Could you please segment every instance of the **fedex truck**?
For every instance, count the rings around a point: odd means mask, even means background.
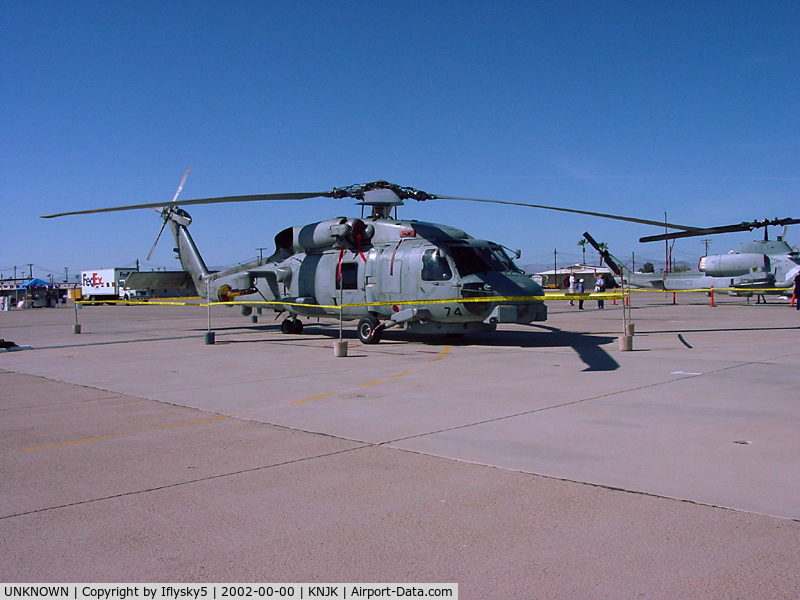
[[[81,275],[81,290],[82,296],[85,300],[94,301],[132,300],[136,299],[141,300],[151,297],[147,290],[134,290],[126,288],[125,283],[131,273],[139,270],[135,268],[106,268],[102,269],[82,270]]]

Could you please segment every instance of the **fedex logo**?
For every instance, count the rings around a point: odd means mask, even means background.
[[[94,273],[90,276],[86,273],[82,277],[82,285],[89,287],[99,287],[103,285],[103,278],[96,273]]]

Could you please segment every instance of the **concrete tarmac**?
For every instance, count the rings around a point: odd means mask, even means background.
[[[549,321],[534,326],[502,325],[497,332],[456,339],[411,337],[400,331],[387,331],[380,345],[362,346],[347,323],[348,357],[333,357],[338,324],[307,321],[304,335],[281,335],[278,321],[265,313],[256,325],[233,309],[214,306],[210,320],[218,343],[206,346],[207,310],[201,307],[109,306],[0,312],[0,337],[31,349],[0,353],[0,475],[0,581],[147,582],[457,582],[461,598],[800,598],[800,312],[775,299],[761,306],[718,295],[716,308],[702,294],[652,294],[634,293],[632,315],[636,330],[632,352],[620,352],[621,304],[582,310],[551,301]],[[83,333],[71,333],[77,315]]]

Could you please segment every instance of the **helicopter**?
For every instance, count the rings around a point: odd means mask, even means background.
[[[800,253],[785,240],[788,225],[800,223],[800,219],[767,219],[724,226],[681,231],[642,237],[639,242],[665,241],[682,238],[752,230],[764,228],[764,239],[743,243],[727,254],[708,255],[700,258],[697,271],[689,272],[656,274],[634,273],[619,260],[602,248],[587,232],[583,237],[592,245],[609,267],[631,287],[672,291],[713,288],[726,290],[732,296],[751,296],[755,294],[782,294],[794,286],[794,279],[800,272]],[[769,226],[782,226],[783,230],[776,240],[769,240],[768,231]]]
[[[176,202],[189,174],[188,168],[171,202],[158,202],[42,215],[49,218],[151,208],[159,212],[163,222],[148,257],[148,261],[168,224],[175,240],[174,252],[198,293],[208,301],[238,305],[244,317],[266,308],[287,316],[281,323],[282,334],[301,334],[304,328],[300,317],[358,320],[357,335],[363,344],[378,344],[385,329],[399,326],[412,333],[455,335],[496,330],[498,323],[528,323],[547,320],[544,289],[515,265],[501,244],[475,238],[458,228],[420,221],[397,219],[397,209],[407,200],[457,200],[539,208],[663,227],[663,222],[574,209],[510,201],[437,195],[380,180],[319,192],[250,195],[181,200],[182,206],[237,202],[303,200],[312,198],[355,199],[362,208],[361,218],[338,217],[301,226],[288,227],[275,235],[275,252],[270,256],[216,271],[209,270],[188,230],[193,218]],[[666,224],[681,230],[693,229],[680,225]],[[370,207],[371,213],[365,217],[363,208]],[[154,274],[146,274],[151,287]]]
[[[455,227],[397,218],[397,209],[405,199],[427,200],[442,197],[379,180],[324,192],[197,199],[181,203],[194,204],[262,200],[293,200],[317,197],[352,198],[371,210],[369,216],[353,217],[339,217],[284,229],[275,236],[275,251],[271,256],[218,271],[209,270],[188,230],[192,217],[175,203],[186,179],[185,175],[171,204],[158,203],[47,215],[42,218],[140,208],[159,209],[163,222],[156,240],[156,245],[167,223],[172,231],[178,261],[191,277],[198,292],[210,302],[236,303],[246,317],[265,305],[289,316],[281,322],[281,333],[301,334],[304,326],[299,317],[330,318],[346,321],[358,320],[357,333],[362,344],[378,344],[385,329],[400,326],[411,333],[456,335],[495,330],[498,323],[529,323],[548,319],[543,289],[518,268],[500,244],[475,238]]]

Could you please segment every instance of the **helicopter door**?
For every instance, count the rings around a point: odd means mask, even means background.
[[[326,253],[317,276],[324,274],[325,285],[323,286],[327,293],[325,298],[318,297],[318,302],[336,306],[342,304],[356,304],[365,302],[364,280],[365,276],[364,262],[358,254],[348,252],[343,256],[340,264],[338,252],[334,253]],[[353,307],[343,311],[344,317],[356,318],[364,312],[364,307]]]
[[[400,257],[405,255],[401,250],[402,245],[398,243],[387,248],[372,248],[367,255],[365,286],[366,302],[393,302],[402,299],[403,286],[402,282],[404,262]],[[388,316],[392,314],[392,309],[388,306],[370,306],[368,311],[375,312]]]

